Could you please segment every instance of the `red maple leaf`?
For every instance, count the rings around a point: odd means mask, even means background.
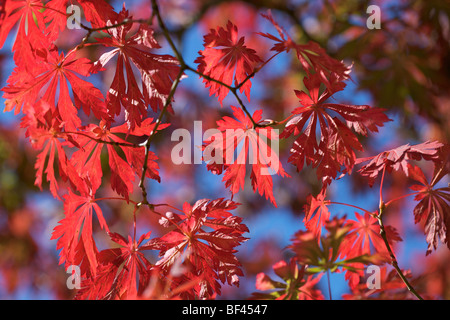
[[[276,42],[270,50],[277,52],[288,52],[291,50],[295,50],[297,57],[302,65],[303,68],[307,73],[309,77],[314,72],[326,86],[331,89],[333,83],[329,80],[331,76],[336,77],[341,81],[348,79],[351,68],[344,65],[344,63],[329,56],[323,48],[318,44],[310,40],[307,44],[296,44],[289,35],[274,19],[269,9],[267,14],[262,14],[262,16],[272,23],[278,33],[280,38],[267,33],[258,33],[258,34]]]
[[[428,245],[426,255],[437,249],[439,238],[450,250],[450,187],[434,188],[439,181],[446,175],[448,175],[448,163],[442,163],[442,166],[436,166],[434,174],[431,183],[428,182],[423,172],[419,167],[409,165],[408,171],[411,173],[411,177],[420,184],[412,185],[411,189],[419,193],[413,199],[419,202],[414,209],[415,224],[424,221],[426,238]]]
[[[232,285],[239,286],[239,276],[243,275],[239,262],[235,256],[237,246],[248,239],[241,235],[249,231],[240,217],[234,216],[228,211],[236,209],[239,204],[229,200],[221,199],[212,200],[206,199],[199,200],[192,206],[186,202],[183,207],[183,213],[179,214],[173,213],[168,214],[164,219],[170,225],[175,225],[176,228],[156,240],[161,243],[160,259],[156,264],[164,269],[170,266],[178,259],[182,259],[184,264],[189,268],[189,272],[193,278],[203,275],[202,281],[194,288],[199,298],[211,297],[215,293],[220,294],[220,285],[217,280]]]
[[[110,4],[103,0],[50,0],[45,5],[44,18],[47,25],[47,37],[53,40],[56,40],[61,32],[67,27],[67,22],[70,16],[70,14],[65,13],[74,5],[80,5],[83,10],[84,16],[88,22],[90,22],[93,28],[100,28],[105,26],[107,21],[113,17],[117,16]]]
[[[327,204],[325,200],[326,196],[323,190],[315,197],[310,194],[307,198],[307,204],[304,206],[305,216],[303,221],[307,229],[310,231],[319,239],[321,235],[322,229],[325,225],[326,221],[329,221],[330,213],[328,209]]]
[[[264,273],[259,273],[256,277],[256,290],[266,291],[271,290],[269,293],[262,293],[258,292],[252,294],[253,298],[259,299],[294,300],[325,300],[322,292],[318,289],[316,287],[321,278],[321,274],[315,277],[312,275],[306,275],[306,265],[299,265],[296,258],[291,258],[288,264],[283,259],[272,266],[273,270],[277,276],[284,280],[284,282],[274,281],[271,277]]]
[[[95,64],[95,69],[102,69],[114,56],[118,55],[116,71],[107,96],[108,111],[111,116],[119,115],[123,106],[126,113],[126,119],[131,130],[147,117],[147,106],[150,105],[155,112],[165,104],[172,86],[173,80],[177,77],[180,70],[179,60],[169,55],[159,55],[152,52],[160,47],[153,35],[153,30],[146,24],[140,24],[138,31],[130,35],[133,23],[127,23],[114,28],[110,28],[105,32],[110,36],[97,39],[99,43],[107,47],[116,47],[111,51],[104,53]],[[120,24],[126,19],[133,19],[124,7],[117,17],[117,21],[108,21],[107,25]],[[142,82],[142,90],[140,90],[133,71],[132,62],[140,74]]]
[[[391,121],[383,112],[385,110],[372,108],[366,105],[351,105],[327,103],[326,100],[336,92],[343,90],[345,84],[336,78],[331,78],[332,90],[327,88],[320,94],[321,79],[317,73],[304,78],[304,83],[309,92],[299,91],[295,92],[302,106],[297,108],[292,112],[294,116],[290,119],[280,137],[286,138],[292,135],[298,136],[291,150],[290,162],[296,165],[298,171],[302,170],[305,163],[317,168],[317,175],[325,187],[334,179],[341,170],[341,166],[345,166],[345,172],[351,172],[356,160],[355,150],[363,151],[363,149],[354,131],[359,134],[367,135],[368,131],[377,132],[379,127],[383,126],[384,122]],[[320,137],[316,137],[317,126],[319,126]],[[341,117],[334,117],[329,113],[335,113]]]
[[[276,202],[273,194],[273,181],[271,175],[275,173],[283,177],[289,177],[283,168],[276,152],[269,146],[270,142],[279,138],[274,129],[270,127],[259,127],[253,128],[253,122],[241,109],[231,106],[233,114],[236,119],[226,116],[217,122],[218,128],[222,133],[217,135],[205,142],[203,153],[203,157],[204,161],[209,162],[206,168],[216,174],[220,174],[225,171],[223,179],[226,187],[229,187],[232,194],[238,193],[240,189],[244,189],[246,172],[246,167],[249,163],[252,167],[250,176],[254,193],[258,190],[260,195],[264,195],[268,199],[276,206]],[[262,109],[254,112],[252,118],[257,123],[262,123]],[[236,159],[233,158],[236,151],[238,153]]]
[[[145,146],[129,143],[120,137],[139,137],[144,141],[155,128],[155,124],[152,118],[147,118],[141,123],[141,127],[136,127],[135,130],[129,130],[126,124],[116,127],[108,128],[102,121],[99,126],[92,124],[86,127],[81,136],[76,132],[72,133],[77,139],[81,147],[78,151],[75,152],[70,160],[73,166],[77,169],[80,176],[89,180],[91,184],[91,188],[95,192],[101,185],[103,173],[101,163],[101,153],[105,145],[108,152],[108,162],[111,173],[111,188],[128,200],[129,194],[133,189],[133,182],[136,175],[140,177],[142,172],[145,155]],[[159,167],[156,162],[157,156],[151,151],[149,151],[147,166],[146,176],[153,179],[160,181],[158,171]],[[158,126],[158,131],[166,128],[169,124],[162,124]],[[125,156],[125,160],[119,155],[118,150],[121,150]]]
[[[11,29],[19,22],[19,25],[17,37],[22,39],[26,38],[28,39],[31,35],[34,36],[41,35],[41,30],[45,30],[44,17],[42,11],[43,5],[41,0],[5,0],[0,6],[0,21],[1,25],[0,30],[0,49],[1,49]],[[19,49],[16,46],[14,50]]]
[[[380,227],[377,218],[365,212],[363,216],[355,212],[356,220],[348,219],[348,225],[350,226],[350,230],[342,245],[341,252],[341,257],[353,258],[354,257],[364,255],[372,255],[377,254],[383,261],[389,261],[390,256],[383,239],[380,234]],[[350,288],[354,288],[359,282],[361,277],[364,277],[364,265],[361,263],[355,263],[351,265],[355,268],[355,270],[346,272],[345,279],[349,281]],[[386,236],[391,247],[397,242],[402,241],[402,239],[394,227],[385,225]]]
[[[366,282],[359,283],[350,289],[353,291],[342,295],[344,300],[366,300],[370,299],[391,300],[405,300],[410,293],[408,292],[404,282],[399,276],[395,269],[388,271],[388,266],[380,266],[380,288],[369,289]],[[410,270],[401,270],[404,276],[412,283],[412,275]],[[378,297],[374,296],[379,293]]]
[[[77,110],[82,108],[85,114],[89,115],[91,110],[98,119],[109,120],[106,111],[102,93],[90,83],[80,78],[77,74],[86,77],[90,76],[90,69],[93,67],[91,61],[85,58],[76,58],[75,54],[71,54],[65,57],[63,53],[58,54],[56,46],[52,46],[39,54],[41,58],[33,63],[31,69],[16,68],[14,73],[8,78],[8,86],[1,90],[5,92],[3,96],[6,100],[5,105],[5,111],[12,111],[15,107],[15,114],[19,113],[24,103],[28,103],[32,105],[42,99],[46,101],[52,106],[56,106],[59,117],[62,121],[62,126],[69,130],[74,130],[81,125],[81,121],[77,114]],[[73,98],[73,103],[70,96],[68,82],[72,88]]]
[[[64,181],[70,181],[73,190],[77,189],[80,193],[86,193],[86,187],[84,181],[80,178],[75,169],[68,160],[63,146],[78,146],[78,144],[68,135],[61,131],[61,121],[58,119],[56,110],[52,110],[49,104],[41,99],[33,108],[27,104],[25,115],[21,123],[21,127],[27,128],[26,136],[30,138],[33,148],[41,151],[37,156],[35,165],[36,173],[35,185],[42,189],[42,182],[45,168],[45,173],[50,186],[50,190],[54,197],[59,199],[58,191],[59,187],[54,170],[55,164],[55,154],[57,154],[57,162],[59,174]]]
[[[402,170],[408,177],[409,173],[409,169],[408,162],[411,160],[419,161],[423,159],[428,160],[439,160],[438,149],[444,145],[442,143],[435,141],[434,142],[426,141],[426,142],[412,146],[408,144],[383,152],[375,156],[364,158],[360,158],[356,160],[356,164],[363,163],[369,161],[369,163],[365,164],[358,172],[362,175],[368,177],[371,187],[378,176],[381,173],[385,170],[390,174],[393,170],[397,171]]]
[[[233,83],[237,86],[241,83],[256,70],[256,64],[263,61],[256,53],[256,51],[244,45],[245,41],[244,37],[238,37],[238,28],[229,20],[225,29],[220,26],[217,30],[211,29],[209,33],[204,36],[204,45],[205,49],[199,52],[200,56],[195,61],[198,65],[198,71],[231,87]],[[221,105],[229,90],[228,88],[216,82],[203,78],[206,87],[210,87],[210,95],[216,95]],[[248,79],[240,88],[240,93],[244,92],[250,102],[250,95],[251,83]]]
[[[65,216],[54,229],[51,240],[58,239],[57,244],[57,250],[61,249],[60,256],[60,264],[65,262],[66,268],[71,265],[80,265],[84,259],[85,268],[81,268],[82,275],[95,275],[97,267],[97,248],[92,234],[93,230],[92,223],[93,213],[95,212],[99,221],[101,228],[108,232],[109,228],[103,216],[101,208],[97,204],[93,195],[84,195],[78,196],[70,190],[64,197],[64,212]]]
[[[146,250],[158,250],[158,244],[150,241],[143,245],[143,241],[149,239],[151,232],[141,235],[138,241],[134,240],[128,235],[128,240],[119,234],[110,232],[109,235],[112,241],[119,245],[119,248],[105,249],[98,253],[98,265],[96,275],[85,279],[81,285],[82,287],[75,298],[78,299],[105,299],[109,300],[116,299],[135,299],[148,287],[151,274],[152,266],[142,252]]]

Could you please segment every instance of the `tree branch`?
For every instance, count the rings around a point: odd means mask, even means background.
[[[168,108],[174,95],[178,85],[184,73],[184,69],[182,67],[177,77],[173,83],[170,91],[164,106],[157,120],[156,121],[155,126],[145,143],[145,154],[142,171],[141,178],[139,183],[139,187],[142,190],[143,200],[141,204],[149,204],[147,198],[147,194],[145,184],[145,179],[146,173],[148,169],[148,160],[151,143],[156,132],[162,120],[162,119]]]

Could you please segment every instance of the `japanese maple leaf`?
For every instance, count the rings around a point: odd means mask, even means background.
[[[92,234],[93,230],[92,217],[95,211],[101,228],[109,231],[108,226],[103,216],[102,210],[96,202],[94,196],[90,195],[77,195],[70,190],[64,197],[64,212],[65,216],[54,229],[52,235],[51,240],[58,239],[57,244],[57,250],[61,249],[60,254],[60,264],[65,262],[66,267],[73,265],[79,265],[83,259],[87,259],[87,269],[81,271],[84,274],[90,274],[95,275],[97,267],[97,248]]]
[[[153,266],[151,272],[149,283],[143,294],[139,296],[140,299],[149,300],[193,300],[197,298],[194,291],[195,287],[201,280],[202,276],[192,278],[185,275],[185,269],[179,267],[175,264],[170,271],[168,276],[164,276],[164,274],[158,266]]]
[[[180,69],[179,60],[169,55],[159,55],[152,52],[160,47],[153,35],[153,30],[146,24],[141,24],[137,32],[130,34],[133,23],[127,23],[115,28],[110,28],[105,32],[110,36],[97,39],[99,43],[107,47],[116,47],[111,51],[104,53],[96,63],[95,69],[102,69],[114,56],[118,55],[116,71],[107,96],[108,111],[111,116],[119,115],[123,106],[126,113],[126,119],[131,130],[147,117],[147,108],[149,104],[154,112],[163,107],[167,100],[174,80],[178,76]],[[127,10],[123,9],[119,14],[116,21],[108,21],[107,25],[122,23],[126,19],[132,19]],[[142,82],[142,90],[140,90],[134,74],[132,64],[136,67],[140,74]]]
[[[183,206],[183,214],[170,213],[165,219],[177,227],[157,240],[163,245],[160,254],[161,258],[156,264],[164,269],[172,264],[181,257],[188,266],[193,277],[202,275],[203,279],[196,287],[196,292],[200,298],[210,297],[215,293],[220,294],[220,285],[217,280],[232,285],[239,286],[239,276],[243,275],[239,262],[235,256],[237,246],[248,239],[241,235],[249,231],[240,217],[234,216],[229,212],[237,207],[238,203],[220,198],[215,200],[204,199],[199,200],[192,206],[186,202]]]
[[[98,265],[96,275],[89,278],[82,282],[82,287],[75,298],[78,299],[104,299],[108,300],[117,299],[136,299],[148,286],[151,273],[152,265],[142,253],[146,250],[155,250],[159,248],[156,243],[148,242],[142,245],[143,241],[149,239],[151,232],[141,235],[138,241],[134,240],[128,235],[128,240],[119,234],[115,233],[109,232],[110,239],[121,247],[103,250],[98,255]]]
[[[327,204],[325,200],[326,196],[323,190],[315,197],[310,194],[307,198],[307,204],[304,206],[305,216],[303,221],[307,229],[309,230],[319,239],[322,233],[322,229],[325,225],[326,221],[329,221],[330,213],[328,209]]]
[[[17,36],[19,38],[25,38],[29,35],[35,36],[42,33],[41,30],[45,29],[44,18],[42,11],[43,5],[41,0],[5,0],[0,6],[0,20],[1,24],[0,31],[0,49],[1,49],[11,29],[19,22],[19,32]]]
[[[364,281],[351,288],[352,292],[342,295],[343,299],[348,300],[366,300],[375,298],[375,294],[379,293],[380,294],[377,298],[381,300],[404,300],[406,295],[410,294],[406,287],[404,281],[399,276],[395,269],[388,271],[388,266],[380,266],[380,288],[368,289],[367,283]],[[411,284],[412,276],[410,270],[401,270],[403,274]]]
[[[279,38],[273,35],[266,33],[257,33],[275,42],[275,45],[270,50],[280,53],[281,52],[288,52],[291,50],[295,50],[297,56],[303,68],[307,73],[309,75],[315,73],[328,88],[333,87],[329,80],[331,74],[342,81],[348,79],[351,68],[344,65],[344,63],[329,56],[323,48],[318,44],[310,40],[307,44],[296,44],[289,35],[274,19],[269,9],[267,14],[262,14],[262,16],[272,23],[279,35]]]
[[[346,86],[337,78],[330,78],[332,89],[327,88],[320,94],[321,79],[317,73],[304,78],[304,83],[309,93],[295,90],[302,106],[293,110],[293,116],[288,122],[280,137],[286,138],[292,135],[297,136],[288,161],[296,165],[298,171],[302,170],[305,163],[317,168],[317,175],[325,187],[336,177],[342,166],[346,167],[344,172],[351,172],[356,160],[355,150],[360,151],[364,150],[355,133],[367,136],[368,131],[377,132],[379,127],[383,127],[384,123],[391,120],[383,113],[383,109],[372,108],[366,105],[351,105],[327,103],[326,100]],[[330,115],[335,113],[341,117]],[[315,133],[319,131],[320,137]]]
[[[92,66],[91,61],[85,58],[76,58],[73,53],[65,57],[63,53],[59,55],[55,46],[41,53],[41,60],[36,61],[34,65],[31,73],[20,68],[16,68],[14,73],[8,78],[8,86],[1,90],[5,92],[3,96],[6,100],[5,105],[5,111],[12,111],[15,107],[15,114],[19,113],[25,101],[33,105],[42,98],[52,106],[56,105],[63,127],[69,130],[74,130],[81,125],[81,121],[77,114],[77,110],[82,108],[85,114],[89,115],[91,110],[98,119],[109,120],[106,111],[102,93],[90,83],[80,78],[77,74],[85,77],[90,76],[90,70]],[[73,103],[70,96],[68,82],[72,88],[73,98]]]
[[[253,298],[259,299],[278,300],[324,300],[324,296],[320,290],[315,288],[320,280],[321,276],[306,275],[306,265],[299,265],[296,258],[291,258],[289,262],[282,260],[273,265],[273,270],[277,276],[284,280],[284,282],[274,281],[271,277],[264,273],[259,273],[256,278],[256,289],[263,291],[271,291],[267,293],[256,292],[252,294]]]
[[[325,223],[326,234],[317,239],[316,235],[310,230],[301,230],[297,232],[291,240],[292,244],[288,247],[293,250],[299,262],[308,266],[308,272],[315,273],[328,271],[335,272],[340,268],[354,272],[354,267],[355,263],[362,264],[379,264],[381,256],[377,255],[360,254],[360,251],[349,257],[341,258],[345,245],[345,241],[350,232],[351,228],[345,216],[341,218],[335,217]]]
[[[364,158],[360,158],[356,160],[357,164],[368,162],[357,171],[362,175],[367,177],[371,186],[372,186],[377,176],[385,170],[389,173],[401,170],[408,176],[409,175],[408,164],[411,160],[419,161],[423,159],[428,161],[433,160],[439,160],[438,152],[439,148],[443,146],[443,144],[437,141],[431,142],[426,140],[426,142],[412,146],[408,144],[383,152],[375,156]]]
[[[198,71],[229,86],[238,85],[255,72],[257,64],[263,61],[256,53],[256,51],[245,46],[245,37],[238,37],[238,27],[228,20],[226,28],[220,27],[217,30],[211,29],[209,33],[204,36],[204,50],[199,51],[200,56],[195,61],[198,65]],[[229,90],[228,88],[216,82],[203,78],[206,87],[210,87],[210,95],[216,95],[221,105]],[[248,79],[240,88],[240,93],[244,92],[250,102],[250,95],[251,83]]]
[[[363,216],[356,212],[355,214],[356,220],[349,219],[348,222],[350,230],[343,243],[341,251],[341,257],[351,258],[362,255],[372,255],[376,254],[385,261],[389,261],[390,255],[380,234],[380,227],[377,219],[372,215],[365,212]],[[345,279],[349,281],[350,287],[353,288],[359,283],[361,277],[364,277],[363,263],[356,263],[351,265],[356,269],[351,271],[346,271]],[[395,228],[391,226],[385,225],[386,236],[391,247],[397,242],[402,241],[402,240]]]
[[[45,4],[44,18],[48,28],[46,30],[49,37],[53,40],[57,39],[59,34],[67,27],[67,21],[69,18],[66,12],[73,12],[67,10],[74,5],[80,5],[83,10],[84,16],[88,22],[90,22],[93,28],[100,28],[105,26],[107,21],[112,19],[117,16],[112,6],[104,0],[50,0]]]
[[[126,124],[116,127],[108,128],[106,124],[101,122],[99,126],[92,124],[85,128],[84,132],[76,132],[72,134],[77,137],[81,148],[73,154],[71,161],[72,165],[76,168],[80,176],[88,179],[91,183],[92,188],[95,192],[101,184],[103,173],[101,163],[101,156],[102,150],[106,147],[108,154],[108,162],[111,173],[111,188],[128,200],[129,194],[133,189],[133,182],[136,175],[140,177],[141,175],[145,158],[145,146],[129,143],[120,137],[146,137],[153,132],[155,125],[152,118],[147,118],[142,122],[140,127],[136,127],[135,130],[129,130]],[[150,150],[147,165],[146,177],[160,181],[158,171],[159,167],[156,162],[157,156]],[[166,128],[169,124],[162,124],[157,128],[160,130]],[[125,154],[125,159],[119,155],[118,150],[121,150]]]
[[[43,5],[42,1],[32,0],[9,0],[4,3],[3,11],[0,18],[0,48],[3,46],[4,42],[14,26],[18,25],[17,32],[12,49],[14,53],[14,60],[15,64],[26,72],[29,72],[34,66],[30,61],[34,62],[39,59],[39,55],[51,45],[51,40],[46,36],[43,9]]]
[[[450,187],[434,188],[439,181],[447,174],[449,173],[446,168],[447,164],[442,163],[442,166],[436,166],[432,181],[429,183],[421,169],[416,166],[409,166],[409,171],[413,179],[421,184],[411,185],[411,189],[418,192],[414,199],[419,202],[414,209],[415,224],[424,221],[426,238],[428,245],[426,255],[437,249],[439,238],[450,250]]]
[[[61,131],[61,122],[57,115],[56,111],[51,109],[49,104],[42,100],[36,104],[34,108],[27,104],[25,108],[29,109],[26,114],[21,123],[21,127],[27,128],[26,136],[30,138],[33,148],[41,151],[37,156],[35,165],[36,173],[35,185],[42,189],[42,182],[45,168],[45,173],[49,184],[50,190],[54,197],[59,199],[58,190],[59,189],[58,182],[55,175],[54,168],[57,164],[59,170],[59,174],[63,181],[70,181],[73,190],[77,189],[79,192],[83,193],[87,190],[85,184],[69,161],[64,150],[64,146],[79,146],[72,138]],[[57,154],[57,160],[54,159]]]
[[[268,127],[259,127],[253,128],[253,124],[251,120],[241,109],[231,106],[233,114],[236,119],[226,116],[217,122],[218,128],[222,133],[217,135],[213,135],[214,138],[204,142],[206,145],[203,151],[203,157],[204,161],[208,162],[207,168],[216,174],[220,174],[225,171],[223,179],[226,187],[229,187],[232,194],[238,193],[241,188],[244,189],[246,172],[246,165],[250,164],[252,169],[250,177],[254,193],[258,190],[260,195],[264,195],[268,199],[276,206],[276,202],[273,194],[273,183],[271,175],[275,173],[283,177],[290,177],[283,169],[277,153],[268,145],[279,138],[274,128]],[[254,112],[252,118],[257,123],[262,123],[262,109]],[[236,151],[238,153],[236,159],[233,159]]]
[[[68,10],[73,7],[76,1],[68,0],[51,0],[47,2],[45,6],[47,10],[44,11],[44,21],[48,24],[47,28],[48,32],[48,37],[53,40],[57,39],[59,34],[67,27],[68,21],[70,17],[70,13],[65,12],[72,12]]]

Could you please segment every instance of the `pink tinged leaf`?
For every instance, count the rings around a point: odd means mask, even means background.
[[[408,164],[410,160],[419,161],[423,159],[429,161],[437,161],[439,158],[438,150],[444,145],[441,143],[436,141],[432,142],[428,141],[417,145],[410,146],[409,144],[401,146],[391,150],[385,151],[375,156],[366,158],[361,158],[356,160],[356,164],[367,162],[358,172],[362,175],[368,177],[371,186],[380,173],[385,169],[389,172],[402,170],[408,177],[409,173]]]

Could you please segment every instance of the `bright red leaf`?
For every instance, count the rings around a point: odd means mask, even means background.
[[[112,241],[119,245],[119,248],[107,249],[98,253],[98,262],[97,271],[94,276],[87,278],[83,281],[81,290],[77,294],[76,299],[104,299],[108,300],[119,299],[135,299],[148,287],[151,274],[152,265],[143,254],[143,251],[158,249],[158,245],[153,245],[149,242],[143,245],[143,241],[149,239],[151,232],[141,235],[138,241],[134,240],[128,235],[128,240],[119,234],[110,232],[109,235]]]
[[[200,56],[195,61],[198,65],[198,71],[229,86],[235,85],[236,86],[241,83],[255,71],[258,63],[262,62],[261,58],[256,54],[256,51],[245,46],[245,37],[238,37],[238,28],[229,20],[225,29],[221,27],[216,30],[211,29],[209,33],[204,36],[204,45],[205,49],[199,52]],[[205,83],[206,87],[210,87],[210,95],[216,95],[221,105],[229,90],[228,88],[216,82],[204,78],[203,82]],[[248,79],[240,88],[240,92],[244,92],[250,102],[250,95],[251,83]]]
[[[58,190],[59,188],[57,179],[54,171],[56,164],[59,170],[59,174],[63,181],[70,181],[73,190],[77,189],[80,193],[86,193],[86,186],[72,165],[67,158],[64,148],[64,146],[78,146],[76,142],[68,135],[61,131],[61,122],[57,116],[57,111],[51,109],[49,104],[41,100],[33,107],[27,104],[26,109],[25,116],[22,120],[21,127],[26,128],[26,136],[29,137],[34,148],[41,151],[37,156],[35,165],[36,173],[35,185],[42,189],[42,184],[44,172],[49,183],[50,190],[53,196],[59,199]],[[55,158],[55,154],[57,154],[57,164]]]
[[[207,168],[216,174],[220,174],[225,170],[223,180],[233,195],[239,192],[240,189],[244,189],[246,172],[246,166],[250,164],[252,169],[250,175],[252,186],[255,193],[258,189],[260,195],[264,195],[268,199],[276,206],[276,202],[273,194],[273,181],[271,175],[275,173],[283,177],[289,177],[282,167],[278,154],[271,144],[278,143],[278,136],[275,130],[270,127],[259,127],[253,128],[253,124],[251,120],[241,109],[231,106],[235,119],[227,116],[223,117],[222,120],[217,121],[218,129],[221,133],[215,135],[209,140],[205,142],[203,153],[204,160],[208,163]],[[257,123],[262,123],[262,109],[254,112],[252,118]],[[235,152],[237,155],[234,160]]]
[[[95,201],[94,195],[87,195],[79,196],[69,190],[68,194],[64,196],[64,212],[65,216],[54,229],[51,240],[58,239],[57,244],[57,250],[61,249],[60,254],[60,264],[65,262],[66,268],[71,265],[80,265],[84,259],[86,267],[81,270],[83,275],[95,275],[97,267],[97,248],[92,234],[93,230],[92,222],[93,214],[95,211],[101,228],[108,232],[109,229],[101,209]]]
[[[171,213],[163,219],[168,220],[168,225],[176,225],[176,228],[156,240],[161,243],[162,248],[160,254],[161,258],[156,264],[165,270],[180,258],[194,277],[202,275],[203,279],[195,288],[197,295],[201,298],[211,297],[215,293],[220,294],[221,286],[218,281],[232,285],[239,286],[239,276],[243,275],[240,264],[234,254],[238,251],[235,248],[248,239],[242,236],[248,229],[240,217],[232,215],[229,211],[236,209],[238,204],[229,200],[220,199],[214,200],[205,199],[197,201],[193,206],[185,202],[182,214]]]
[[[351,105],[327,103],[326,100],[346,86],[338,78],[330,79],[332,90],[327,88],[321,93],[321,78],[315,74],[304,78],[304,83],[309,93],[300,90],[295,92],[302,106],[297,108],[292,112],[293,116],[286,125],[285,129],[279,137],[286,138],[292,135],[297,136],[291,151],[290,162],[297,166],[297,171],[301,171],[305,164],[317,167],[317,177],[322,181],[324,189],[336,177],[342,166],[346,167],[343,172],[351,172],[356,160],[355,150],[362,151],[363,148],[354,132],[367,136],[368,131],[377,132],[379,127],[383,126],[385,122],[392,121],[382,112],[385,110],[372,108],[366,105]],[[320,136],[315,135],[318,130]],[[340,118],[332,115],[337,114]]]
[[[362,255],[371,255],[378,254],[384,261],[390,261],[390,255],[380,234],[380,227],[377,219],[373,216],[366,213],[362,215],[356,212],[355,214],[356,220],[349,219],[348,223],[350,227],[350,231],[342,245],[341,256],[344,257],[351,258]],[[345,279],[349,281],[350,288],[354,288],[359,283],[360,278],[364,277],[364,265],[360,263],[353,264],[356,270],[352,272],[348,271],[346,272]],[[386,236],[391,247],[392,248],[396,242],[402,241],[402,239],[399,235],[394,227],[385,225]]]
[[[41,59],[36,61],[27,71],[21,68],[16,68],[14,73],[8,78],[8,86],[1,90],[5,92],[3,96],[6,100],[5,105],[5,111],[10,111],[14,109],[16,114],[20,112],[23,104],[28,103],[32,105],[36,104],[40,99],[44,99],[52,106],[56,106],[59,117],[62,121],[62,126],[68,130],[74,130],[81,126],[81,120],[77,114],[77,110],[82,108],[85,114],[89,115],[91,110],[98,119],[109,120],[105,107],[102,93],[90,83],[80,78],[77,74],[86,77],[90,76],[90,70],[92,66],[91,61],[85,58],[77,58],[75,54],[71,54],[65,57],[63,53],[58,54],[56,46],[53,46],[40,53]],[[69,83],[71,87],[73,95],[73,103],[69,93]]]
[[[330,213],[327,206],[325,199],[326,196],[322,190],[316,197],[315,197],[310,194],[307,198],[307,203],[304,208],[305,216],[303,221],[307,229],[309,230],[319,239],[321,235],[322,229],[325,225],[326,221],[328,221],[330,217]]]
[[[136,176],[141,176],[145,155],[145,146],[141,146],[130,143],[123,139],[128,136],[147,137],[154,130],[155,126],[152,118],[147,118],[142,122],[140,127],[130,131],[126,124],[116,127],[108,128],[103,122],[98,126],[92,124],[85,128],[81,135],[74,133],[73,136],[77,138],[81,148],[72,155],[71,162],[77,169],[80,176],[89,180],[94,191],[98,189],[102,182],[103,173],[101,163],[101,156],[102,150],[106,146],[108,154],[108,162],[111,173],[111,187],[120,195],[128,199],[130,193],[133,189],[133,182]],[[157,156],[150,150],[147,165],[146,176],[153,179],[160,181],[158,171],[159,167],[156,162]],[[169,124],[162,124],[158,126],[158,131],[166,128]],[[125,159],[118,154],[119,149],[124,153]]]
[[[5,0],[0,6],[0,49],[2,48],[5,41],[12,28],[19,22],[18,33],[17,37],[23,39],[31,35],[38,36],[44,28],[44,18],[42,12],[43,5],[41,0]]]
[[[95,64],[95,70],[102,69],[114,56],[118,55],[116,71],[107,96],[108,113],[112,116],[119,115],[124,107],[128,125],[132,129],[139,125],[147,116],[147,105],[155,112],[163,107],[167,100],[174,80],[178,75],[180,70],[180,65],[177,59],[169,55],[159,55],[152,52],[160,47],[153,35],[153,31],[147,24],[140,24],[138,31],[131,35],[133,23],[127,23],[114,28],[110,28],[105,32],[110,36],[97,39],[99,43],[107,47],[115,47],[112,51],[104,53]],[[126,19],[132,19],[127,10],[123,9],[119,14],[116,21],[108,21],[107,25],[122,23]],[[141,77],[142,90],[138,84],[135,77],[132,64],[136,67]]]

